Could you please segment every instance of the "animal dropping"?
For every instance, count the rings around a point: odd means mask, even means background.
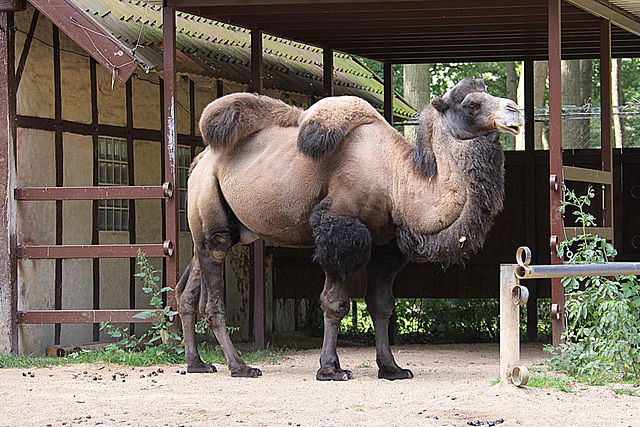
[[[388,324],[395,305],[392,293],[393,279],[409,260],[435,262],[447,265],[462,263],[481,248],[495,216],[502,210],[504,193],[504,156],[499,140],[500,133],[518,134],[524,120],[515,102],[488,94],[483,80],[464,79],[441,98],[434,98],[421,114],[417,141],[413,144],[405,140],[368,102],[349,96],[323,98],[305,111],[276,99],[248,93],[231,94],[215,100],[204,109],[199,124],[206,147],[192,162],[188,184],[188,218],[194,244],[194,255],[177,286],[178,309],[183,325],[187,372],[212,373],[217,368],[202,361],[197,350],[194,327],[199,308],[220,344],[233,377],[259,377],[262,371],[247,365],[236,351],[227,331],[224,301],[224,259],[235,244],[248,244],[259,238],[279,246],[294,248],[315,248],[314,258],[325,271],[325,285],[320,297],[324,315],[324,342],[316,380],[346,380],[352,378],[352,372],[341,367],[336,348],[340,320],[349,312],[349,287],[361,270],[367,272],[367,306],[375,327],[378,378],[391,380],[412,378],[414,373],[397,365],[389,347]]]

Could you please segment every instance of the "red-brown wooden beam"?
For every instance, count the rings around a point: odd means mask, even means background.
[[[613,167],[612,134],[612,93],[611,70],[611,25],[610,21],[603,19],[600,27],[601,31],[600,56],[600,87],[601,109],[601,144],[602,170],[611,172]],[[603,221],[602,226],[607,227],[613,227],[613,185],[605,185],[603,212]]]
[[[37,187],[15,188],[15,200],[34,201],[71,200],[105,200],[136,199],[163,199],[172,196],[172,191],[167,182],[167,186],[106,186],[84,187]]]
[[[557,255],[556,246],[562,235],[563,223],[562,214],[556,209],[561,205],[562,189],[562,135],[561,62],[561,0],[549,0],[548,12],[549,38],[548,44],[549,56],[549,148],[550,202],[550,235],[551,264],[559,264],[563,262]],[[557,348],[561,342],[561,338],[564,328],[563,310],[564,302],[564,291],[559,279],[552,279],[551,293],[552,297],[552,345]]]
[[[69,259],[92,258],[133,258],[137,257],[139,251],[151,258],[170,257],[175,255],[175,249],[173,243],[168,241],[162,244],[142,244],[94,245],[31,245],[27,246],[19,245],[17,248],[17,256],[22,259]]]
[[[334,68],[333,53],[333,49],[329,47],[323,47],[323,94],[325,97],[334,96]]]
[[[253,243],[253,296],[253,329],[254,343],[256,348],[261,350],[266,348],[266,295],[265,270],[265,244],[264,240],[260,239]],[[254,28],[251,32],[251,65],[252,87],[253,92],[261,94],[263,89],[263,41],[262,32]]]
[[[536,198],[535,165],[535,131],[534,76],[534,69],[535,63],[532,58],[525,58],[523,65],[524,71],[524,105],[525,125],[524,129],[525,143],[525,179],[524,183],[526,196],[525,201],[525,214],[524,219],[526,226],[525,238],[527,246],[531,249],[532,253],[537,254],[536,235]],[[527,306],[527,337],[530,342],[537,342],[538,311],[537,304],[537,288],[539,280],[532,280],[528,284],[530,294]]]
[[[117,323],[146,323],[153,322],[157,320],[155,316],[145,319],[133,317],[145,310],[117,310],[111,309],[109,310],[37,310],[21,311],[17,313],[17,322],[21,324],[98,324],[102,322]]]
[[[388,63],[384,63],[383,66],[383,112],[385,118],[389,124],[393,125],[393,81],[392,64]]]
[[[129,78],[138,67],[139,61],[129,50],[114,37],[105,31],[74,4],[66,0],[30,0],[30,3],[54,23],[68,36],[88,53],[99,63],[123,83]]]
[[[164,98],[163,102],[164,112],[163,116],[164,142],[164,179],[171,184],[172,188],[176,188],[177,176],[177,132],[176,89],[176,31],[175,12],[174,8],[164,6],[163,11],[163,85],[164,89],[163,94]],[[179,277],[178,237],[179,233],[179,208],[177,192],[172,197],[165,199],[165,238],[174,243],[174,250],[172,255],[166,260],[165,285],[175,290]],[[174,290],[167,293],[167,304],[172,307],[177,307]]]
[[[17,288],[16,223],[15,218],[16,204],[12,197],[12,189],[15,184],[16,176],[15,149],[15,119],[16,105],[14,75],[15,55],[14,17],[13,12],[1,11],[0,16],[0,115],[4,120],[4,124],[0,128],[0,248],[2,252],[0,259],[0,353],[14,353],[18,351],[17,308]]]

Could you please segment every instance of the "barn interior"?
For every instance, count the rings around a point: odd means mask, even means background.
[[[177,172],[171,166],[180,161],[170,147],[185,141],[192,157],[199,141],[195,122],[202,106],[222,93],[217,81],[237,81],[224,92],[246,90],[278,96],[278,67],[290,67],[291,56],[313,56],[313,71],[301,69],[295,84],[306,85],[303,75],[311,73],[315,98],[357,91],[382,111],[389,122],[409,117],[412,108],[393,96],[391,68],[393,64],[507,61],[524,61],[524,112],[526,117],[524,150],[506,152],[506,195],[504,208],[481,252],[464,267],[442,269],[440,265],[412,264],[397,277],[394,295],[401,298],[498,298],[498,264],[513,263],[517,247],[530,246],[535,263],[561,263],[555,252],[557,239],[573,232],[557,210],[563,182],[571,172],[579,188],[593,182],[605,190],[596,194],[600,233],[616,243],[619,261],[637,260],[640,252],[638,220],[639,152],[634,148],[613,149],[611,134],[611,105],[610,58],[640,58],[640,7],[631,1],[557,0],[486,1],[458,0],[445,3],[431,0],[405,1],[239,1],[175,0],[136,3],[156,12],[137,21],[118,18],[109,1],[57,1],[53,3],[32,0],[28,7],[18,0],[3,9],[2,52],[9,61],[3,76],[7,115],[17,117],[4,131],[2,144],[9,160],[0,171],[10,184],[3,190],[8,222],[3,238],[9,255],[0,269],[2,281],[2,325],[7,337],[1,348],[18,351],[20,335],[39,327],[27,348],[37,347],[36,341],[57,345],[77,336],[80,327],[86,340],[103,338],[96,330],[97,318],[127,323],[143,302],[129,276],[135,260],[94,259],[134,256],[138,246],[169,242],[146,247],[163,271],[166,285],[174,284],[191,251],[188,234],[180,230],[180,201],[159,189],[165,181],[177,190]],[[286,323],[294,330],[306,306],[299,302],[317,298],[323,286],[323,271],[311,261],[310,252],[267,246],[262,241],[250,249],[239,249],[227,268],[238,283],[226,295],[241,307],[229,313],[231,323],[242,327],[241,338],[252,338],[259,348]],[[104,194],[96,191],[94,202],[50,192],[45,202],[37,202],[33,192],[14,196],[14,188],[77,186],[96,187],[99,167],[73,178],[74,168],[56,163],[64,134],[83,135],[87,143],[64,147],[67,159],[83,150],[90,150],[78,162],[93,158],[94,143],[101,134],[130,141],[130,157],[134,156],[133,140],[158,142],[153,146],[138,144],[138,150],[148,149],[156,159],[155,173],[129,182],[157,188],[124,192],[119,200],[156,199],[136,202],[133,215],[155,225],[147,237],[144,230],[101,236],[96,227]],[[121,91],[119,109],[96,104],[95,111],[121,111],[99,125],[86,106],[79,121],[63,118],[62,96],[55,96],[56,75],[38,76],[43,70],[20,58],[27,44],[30,23],[37,10],[69,37],[64,49],[81,51],[91,55],[89,79],[96,78],[95,91]],[[563,149],[560,61],[566,59],[600,59],[602,148],[586,150]],[[205,55],[201,45],[185,45],[184,32],[201,40],[200,17],[242,29],[245,38],[228,57]],[[549,150],[535,149],[533,68],[537,61],[549,61]],[[537,298],[547,298],[562,306],[563,293],[558,281],[540,280],[529,286],[528,339],[537,340]],[[361,56],[383,63],[385,75],[380,88],[367,87],[357,73],[345,72],[344,55]],[[54,217],[73,223],[75,213],[63,210],[82,203],[88,212],[86,234],[66,238]],[[133,74],[140,76],[149,69],[159,72],[137,101],[126,102]],[[310,46],[289,48],[280,55],[273,55],[273,35]],[[82,298],[70,299],[74,291],[66,282],[99,282],[86,288]],[[43,99],[42,87],[48,87],[47,113],[25,114]],[[27,96],[14,82],[21,72],[35,84]],[[28,167],[46,140],[48,169],[37,163]],[[127,120],[128,107],[154,125],[139,125]],[[108,302],[100,297],[105,289],[118,289],[123,296]],[[107,24],[114,17],[129,24],[114,34]],[[155,32],[140,44],[140,21]],[[553,343],[559,343],[562,320],[553,320]],[[364,280],[354,283],[352,297],[363,296]],[[48,203],[49,221],[38,221],[42,203]],[[178,97],[190,111],[174,111]],[[27,34],[13,35],[14,19]],[[64,269],[84,269],[84,276],[75,276]],[[103,277],[109,268],[121,271],[118,276]],[[190,85],[210,88],[201,96]],[[48,176],[19,173],[47,170]],[[98,249],[104,244],[123,245],[115,249]],[[185,18],[189,14],[191,28],[180,24]],[[87,247],[64,248],[82,241]],[[306,89],[291,89],[294,98]],[[100,31],[111,37],[89,37]],[[46,276],[47,286],[34,288]],[[38,87],[39,78],[52,83]],[[567,168],[586,168],[603,174]],[[309,94],[296,102],[309,102]],[[145,209],[155,212],[141,218]],[[122,262],[126,269],[108,263]],[[88,103],[70,98],[67,102]],[[282,313],[294,313],[283,320]]]

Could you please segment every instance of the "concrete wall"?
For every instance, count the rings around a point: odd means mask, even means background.
[[[55,118],[54,104],[52,23],[41,15],[18,92],[18,115]],[[91,123],[89,56],[60,31],[61,44],[62,100],[62,117],[66,120],[83,123]],[[17,134],[18,186],[55,186],[55,132],[20,128]],[[235,248],[226,263],[228,323],[241,329],[233,338],[246,340],[251,338],[251,289],[252,263],[249,247]],[[20,260],[18,266],[19,310],[54,309],[55,260]],[[18,202],[18,244],[55,244],[56,216],[55,202]],[[91,136],[63,133],[63,186],[93,185],[93,145]],[[67,309],[91,309],[93,305],[93,260],[63,260],[62,267],[62,308]],[[101,259],[99,263],[100,273],[100,308],[129,309],[131,272],[129,259]],[[133,99],[133,124],[135,128],[162,130],[158,75],[139,71],[140,77],[132,79]],[[117,81],[112,85],[111,74],[99,65],[97,69],[99,123],[124,127],[127,121],[125,86]],[[64,244],[90,244],[92,237],[92,201],[64,201],[62,223]],[[134,185],[158,185],[162,183],[162,144],[158,141],[135,140],[134,145]],[[267,299],[267,332],[289,331],[300,321],[301,310],[291,302],[277,302],[272,306],[273,257],[269,254],[266,261]],[[138,243],[160,243],[162,239],[162,200],[140,200],[135,202],[136,239]],[[22,353],[43,354],[54,341],[54,325],[21,325],[19,329],[19,348]],[[177,87],[177,123],[179,134],[190,134],[189,99],[189,80],[179,77]],[[61,325],[61,344],[75,344],[91,342],[93,338],[92,325]],[[19,58],[34,8],[30,6],[27,12],[16,13],[17,58]],[[195,86],[196,121],[204,107],[216,97],[216,87]],[[181,232],[179,239],[180,271],[189,263],[192,253],[192,243],[189,233]],[[129,243],[129,231],[100,231],[100,244]],[[148,307],[149,296],[141,292],[141,283],[136,281],[135,306],[141,308]],[[227,83],[225,93],[247,89]],[[151,259],[157,270],[162,268],[162,259]]]

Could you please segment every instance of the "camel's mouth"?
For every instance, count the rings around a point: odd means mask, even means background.
[[[504,133],[508,133],[514,135],[519,135],[521,126],[519,125],[507,125],[497,124],[498,130]]]

